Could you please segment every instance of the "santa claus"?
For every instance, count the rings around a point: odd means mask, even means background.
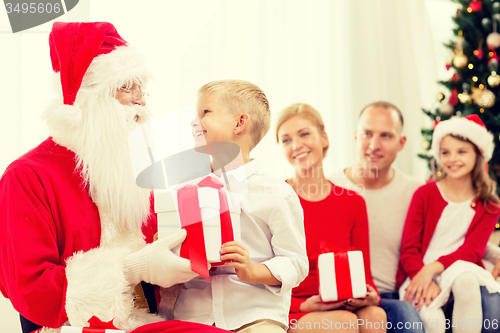
[[[170,250],[185,240],[185,232],[181,231],[168,238],[152,243],[156,227],[156,217],[152,210],[151,192],[135,185],[128,150],[128,136],[132,130],[152,117],[146,106],[144,89],[149,77],[142,55],[121,37],[110,23],[56,23],[50,34],[50,54],[60,96],[43,113],[49,128],[50,137],[10,165],[0,180],[0,289],[21,315],[24,333],[41,328],[41,332],[59,332],[62,326],[89,326],[89,320],[104,323],[129,332],[222,332],[218,328],[175,321],[166,321],[159,315],[153,315],[133,307],[133,286],[143,281],[166,288],[187,281],[197,275],[190,271],[189,261],[174,254]]]

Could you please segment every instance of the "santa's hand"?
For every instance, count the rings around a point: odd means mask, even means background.
[[[191,271],[189,260],[180,257],[174,254],[171,250],[182,243],[186,237],[186,231],[183,229],[168,237],[157,241],[147,245],[142,249],[127,256],[124,263],[124,272],[128,282],[131,284],[136,284],[142,281],[167,288],[175,284],[187,282],[198,275]]]

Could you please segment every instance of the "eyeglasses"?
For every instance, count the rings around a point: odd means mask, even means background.
[[[146,92],[141,91],[141,89],[136,87],[135,89],[129,89],[122,87],[117,90],[119,90],[125,93],[130,94],[132,95],[133,99],[139,99],[143,97],[146,98],[150,95]]]

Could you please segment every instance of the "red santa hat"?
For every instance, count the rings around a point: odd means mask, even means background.
[[[479,117],[475,114],[462,117],[453,117],[448,120],[437,123],[434,129],[433,136],[432,151],[435,157],[439,162],[440,145],[443,138],[450,134],[462,137],[470,141],[478,147],[478,149],[483,156],[486,162],[490,160],[492,156],[494,148],[493,135],[487,131],[486,127]]]
[[[62,89],[64,104],[72,106],[83,83],[87,79],[89,85],[97,85],[115,88],[130,80],[134,80],[138,78],[143,81],[150,75],[145,67],[142,55],[134,48],[129,46],[127,42],[120,36],[114,26],[107,22],[55,22],[49,37],[50,53],[53,69],[56,73],[60,73],[60,80]]]

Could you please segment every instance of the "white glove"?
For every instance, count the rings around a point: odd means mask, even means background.
[[[147,245],[142,249],[126,256],[124,264],[124,272],[128,282],[134,285],[142,281],[167,288],[175,284],[186,282],[199,275],[191,271],[189,260],[175,255],[171,250],[182,243],[186,239],[186,230],[183,229],[170,236]]]

